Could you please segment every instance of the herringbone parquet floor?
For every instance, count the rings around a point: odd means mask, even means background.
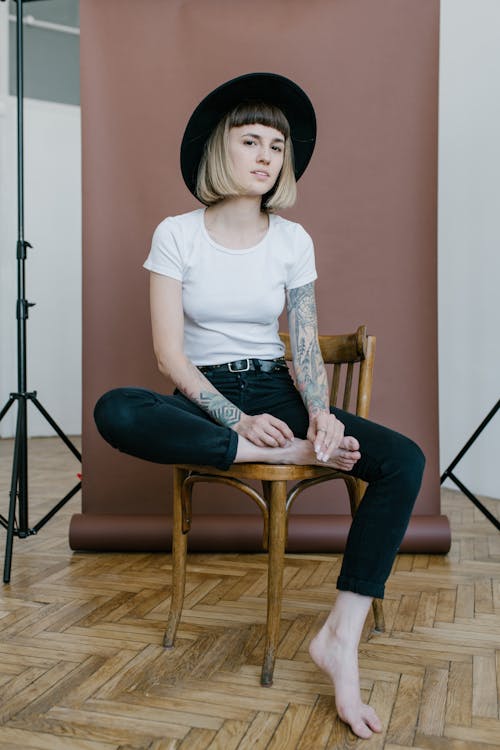
[[[376,708],[387,729],[368,741],[357,740],[336,717],[330,684],[308,659],[307,646],[333,599],[340,558],[333,555],[291,555],[287,558],[281,644],[273,688],[259,687],[265,605],[266,568],[264,555],[191,555],[186,606],[175,651],[162,650],[161,640],[169,604],[170,555],[71,553],[67,541],[68,519],[79,507],[78,495],[36,537],[16,542],[11,585],[2,587],[0,602],[0,749],[5,750],[36,748],[43,750],[316,750],[340,748],[447,750],[491,750],[500,748],[500,535],[462,495],[444,490],[443,507],[453,523],[453,547],[448,557],[400,555],[390,580],[385,605],[387,633],[373,636],[367,626],[359,651],[364,698]],[[30,442],[33,520],[74,484],[77,464],[57,440],[41,439]],[[10,441],[0,441],[0,511],[6,513]],[[498,513],[498,501],[487,502],[493,513]]]

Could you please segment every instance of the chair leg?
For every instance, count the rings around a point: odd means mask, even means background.
[[[270,490],[269,550],[268,555],[268,586],[267,623],[265,653],[261,676],[261,686],[272,686],[275,660],[278,645],[280,624],[284,559],[286,536],[286,481],[273,481]]]
[[[360,504],[364,489],[362,485],[365,484],[360,480],[347,475],[343,477],[349,496],[350,506],[352,519],[354,517]]]
[[[264,499],[267,506],[267,516],[264,517],[263,522],[263,550],[267,552],[269,548],[269,512],[271,492],[271,488],[272,482],[267,480],[262,480],[262,495]]]
[[[372,607],[374,616],[375,624],[375,631],[380,632],[380,633],[385,632],[385,621],[384,617],[383,604],[381,599],[373,599],[372,603]]]
[[[163,644],[167,648],[173,648],[178,625],[182,611],[184,601],[187,551],[187,534],[183,533],[182,526],[182,484],[188,473],[184,470],[174,467],[173,515],[172,552],[172,591],[171,604]]]

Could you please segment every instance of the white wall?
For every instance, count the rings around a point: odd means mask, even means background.
[[[496,0],[441,0],[441,15],[439,178],[439,368],[441,466],[445,469],[500,397],[500,50],[500,3]],[[475,493],[500,498],[500,411],[457,467],[454,473]]]
[[[27,99],[25,104],[25,238],[33,245],[26,262],[26,297],[37,304],[30,311],[27,323],[28,357],[28,390],[36,390],[41,403],[67,434],[79,434],[81,430],[81,204],[80,109],[77,107]],[[0,325],[0,407],[6,402],[10,392],[17,390],[17,333],[15,311],[17,292],[16,243],[17,234],[16,99],[7,95],[6,55],[7,3],[0,3]],[[54,434],[52,430],[34,407],[29,406],[29,432],[34,435]],[[0,437],[13,435],[16,409],[14,405],[0,424]]]

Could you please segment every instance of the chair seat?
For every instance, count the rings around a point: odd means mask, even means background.
[[[264,463],[239,463],[231,465],[229,472],[212,466],[185,464],[178,464],[179,468],[189,472],[225,477],[231,477],[241,479],[255,479],[265,481],[299,481],[305,479],[322,477],[340,473],[337,469],[327,467],[311,465],[272,464]]]

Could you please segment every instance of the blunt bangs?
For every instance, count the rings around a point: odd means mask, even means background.
[[[290,127],[288,121],[283,113],[278,107],[262,102],[243,102],[230,112],[227,117],[228,128],[239,127],[255,123],[276,129],[287,139],[290,137]]]

